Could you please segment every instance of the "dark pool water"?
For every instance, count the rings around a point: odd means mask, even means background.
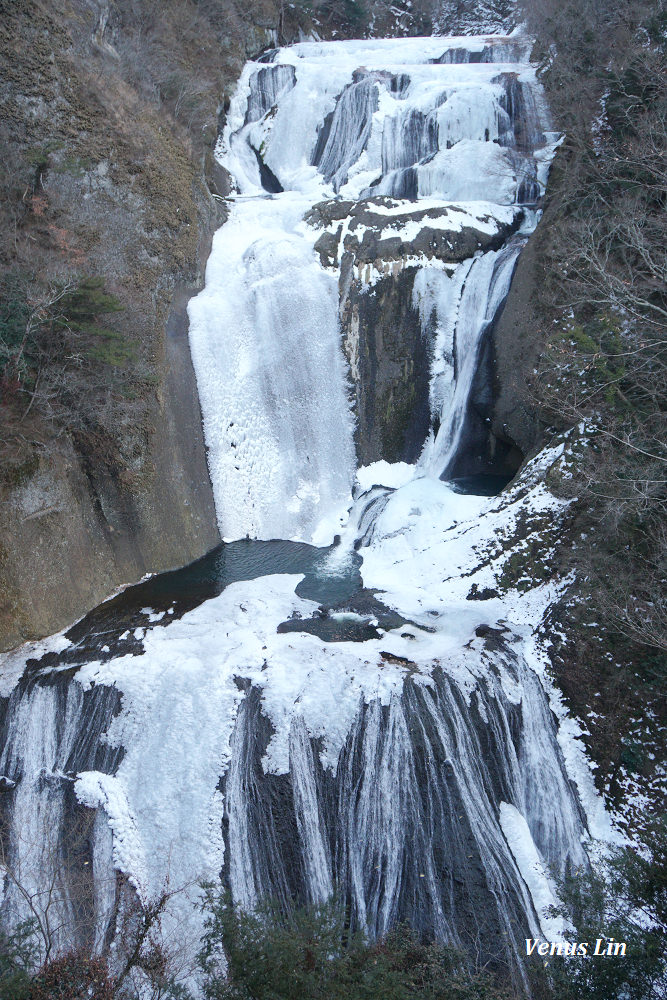
[[[300,596],[331,605],[345,600],[361,588],[360,559],[353,553],[344,571],[332,577],[325,569],[332,548],[320,549],[308,544],[281,540],[265,541],[247,539],[222,544],[200,559],[180,569],[156,575],[141,583],[127,588],[120,594],[102,604],[69,630],[66,637],[76,643],[92,632],[103,632],[107,627],[118,628],[121,623],[127,628],[145,625],[149,618],[141,613],[142,609],[149,608],[156,612],[170,611],[171,621],[207,600],[218,595],[230,584],[273,574],[303,574],[304,578],[297,591]]]
[[[363,589],[360,572],[361,556],[353,551],[340,560],[335,546],[320,548],[304,543],[282,540],[263,541],[247,539],[221,544],[205,556],[183,568],[153,576],[101,604],[68,630],[66,634],[72,645],[59,654],[49,652],[31,664],[36,667],[76,667],[94,659],[107,660],[119,655],[143,652],[142,632],[135,631],[168,625],[205,601],[218,595],[230,584],[275,574],[303,575],[303,579],[295,589],[298,596],[317,602],[319,610],[310,618],[292,618],[278,626],[279,632],[305,632],[319,636],[324,641],[364,641],[404,625],[418,627],[384,606],[374,595]],[[449,485],[459,493],[489,496],[499,494],[511,477],[492,475],[475,475],[451,480]]]
[[[221,592],[230,584],[274,574],[304,575],[296,590],[297,595],[319,603],[319,611],[310,619],[291,619],[279,627],[279,631],[303,631],[318,635],[325,641],[364,640],[378,636],[377,628],[396,628],[404,620],[382,605],[374,596],[363,590],[360,573],[361,557],[354,552],[330,565],[335,547],[320,548],[304,543],[280,540],[264,541],[247,539],[221,544],[205,556],[183,568],[155,575],[100,604],[65,633],[72,645],[61,653],[48,653],[32,663],[33,668],[77,667],[94,659],[107,660],[119,655],[143,652],[142,634],[134,630],[165,626]],[[347,618],[335,616],[334,611],[352,612],[359,616]],[[159,621],[150,620],[161,614]]]
[[[456,493],[491,497],[499,494],[513,479],[513,475],[501,475],[478,474],[470,476],[460,477],[447,482]]]

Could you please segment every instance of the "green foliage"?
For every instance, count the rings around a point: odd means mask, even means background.
[[[13,488],[20,487],[30,480],[39,468],[39,456],[36,450],[28,452],[27,456],[22,456],[12,459],[7,457],[0,465],[0,483],[6,484]]]
[[[652,825],[643,854],[629,848],[615,851],[608,860],[585,872],[580,871],[570,874],[560,882],[559,891],[564,907],[559,911],[570,919],[576,928],[576,940],[589,942],[589,957],[583,960],[579,957],[553,960],[551,976],[553,990],[561,1000],[609,1000],[614,997],[629,1000],[663,1000],[667,995],[665,948],[667,944],[667,823],[663,818]],[[608,939],[627,943],[626,956],[592,956],[598,938],[603,939],[602,952]]]
[[[347,21],[353,26],[361,24],[367,18],[367,12],[363,4],[357,0],[345,0],[344,14]]]
[[[266,904],[250,915],[232,907],[228,898],[209,889],[207,926],[200,961],[204,973],[205,995],[210,1000],[388,1000],[508,1000],[512,995],[496,984],[489,974],[468,972],[460,956],[450,948],[420,942],[409,928],[399,928],[381,943],[367,944],[359,934],[351,934],[346,927],[340,907],[334,902],[298,909],[287,916],[275,905]],[[223,948],[228,962],[228,973],[222,972],[220,958]]]
[[[358,29],[368,20],[368,14],[365,4],[360,0],[322,0],[316,6],[316,12],[326,20],[335,21],[353,29]]]
[[[656,4],[654,8],[649,11],[645,26],[648,37],[653,45],[659,48],[664,52],[667,45],[667,8],[664,4]]]
[[[569,367],[576,367],[582,382],[587,386],[589,404],[599,399],[622,411],[634,409],[630,400],[632,386],[628,384],[626,362],[628,352],[622,341],[618,331],[618,323],[606,315],[596,315],[593,319],[582,323],[573,322],[566,324],[552,340],[554,354],[565,351],[569,356]]]
[[[622,747],[620,755],[620,761],[625,766],[629,773],[642,773],[645,763],[645,752],[641,744],[636,740],[624,738],[622,741]]]
[[[22,386],[30,383],[32,374],[29,353],[34,341],[34,331],[31,321],[32,310],[28,301],[27,281],[18,271],[12,270],[4,273],[0,278],[0,402],[15,397]]]
[[[80,281],[76,287],[63,296],[59,303],[59,312],[53,319],[53,327],[68,331],[78,337],[82,344],[84,353],[90,360],[114,367],[123,367],[135,354],[124,335],[106,326],[100,321],[101,317],[122,311],[123,307],[117,297],[106,292],[104,278],[89,276]]]
[[[92,159],[86,156],[82,157],[71,155],[66,155],[55,167],[55,172],[65,174],[70,174],[76,177],[82,177],[92,166]]]
[[[37,168],[37,170],[41,170],[45,168],[49,165],[49,160],[52,153],[57,151],[62,148],[62,142],[56,141],[51,141],[41,146],[29,147],[25,152],[25,159],[30,166]]]
[[[9,271],[0,277],[0,366],[4,366],[15,350],[20,344],[24,334],[30,311],[27,301],[27,291],[25,281],[17,271]]]
[[[114,367],[123,367],[133,356],[133,352],[124,335],[110,330],[99,331],[100,342],[93,344],[85,350],[87,355],[91,360]]]
[[[51,167],[51,155],[61,149],[63,144],[59,141],[53,140],[40,146],[30,147],[25,151],[24,158],[29,167],[33,168],[34,172],[31,182],[33,193],[41,183],[44,173]]]
[[[0,280],[0,393],[3,404],[16,404],[24,414],[34,407],[54,417],[74,402],[77,410],[82,410],[82,402],[87,398],[94,404],[98,391],[114,388],[120,391],[118,370],[126,368],[135,355],[133,346],[124,333],[106,325],[105,318],[121,311],[123,307],[117,298],[106,290],[104,279],[97,276],[86,277],[71,285],[46,285],[9,271]]]
[[[122,310],[122,306],[116,297],[106,292],[104,279],[100,277],[93,277],[89,276],[81,280],[79,284],[62,298],[61,307],[63,314],[62,321],[72,329],[84,332],[96,332],[99,316],[114,313]]]
[[[123,307],[117,297],[106,292],[104,279],[100,277],[86,277],[71,289],[63,293],[56,288],[42,291],[40,300],[30,300],[30,291],[27,279],[15,272],[7,272],[0,281],[0,372],[10,373],[29,386],[50,348],[58,341],[61,357],[65,359],[75,346],[91,361],[115,367],[124,366],[134,355],[131,345],[123,334],[104,325],[100,318],[122,311]]]
[[[30,996],[31,980],[30,972],[35,959],[34,936],[34,924],[30,921],[26,921],[18,926],[10,935],[0,930],[0,997],[4,1000],[29,1000]]]

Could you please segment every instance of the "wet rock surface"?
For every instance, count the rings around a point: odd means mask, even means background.
[[[416,462],[431,426],[429,386],[433,343],[424,334],[412,291],[418,266],[430,261],[454,266],[478,253],[500,249],[519,228],[525,213],[517,206],[506,224],[481,212],[476,219],[485,229],[470,226],[471,217],[464,207],[453,205],[425,207],[383,196],[356,201],[337,199],[319,203],[304,217],[309,226],[325,230],[314,245],[324,268],[340,268],[340,311],[343,342],[353,382],[357,420],[355,442],[359,463],[364,465],[378,460]],[[466,449],[466,460],[454,470],[459,476],[494,470],[501,474],[515,473],[520,461],[520,451],[502,438],[499,442],[489,428],[495,397],[494,381],[495,361],[491,333],[485,341],[470,405],[470,447]]]
[[[419,313],[413,304],[412,293],[416,269],[410,268],[378,281],[370,289],[352,280],[341,312],[344,349],[350,362],[354,388],[357,419],[355,442],[360,464],[365,465],[378,460],[414,462],[418,458],[430,424],[429,397],[431,349],[422,332]],[[343,286],[354,265],[351,253],[345,257],[341,282]]]

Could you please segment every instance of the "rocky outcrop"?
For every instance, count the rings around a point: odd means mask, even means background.
[[[0,650],[64,627],[122,585],[196,559],[219,542],[187,335],[187,299],[201,287],[212,235],[225,218],[223,199],[229,192],[229,177],[213,157],[213,146],[244,60],[281,41],[289,42],[313,27],[305,13],[268,0],[247,7],[236,0],[206,9],[188,0],[167,0],[154,9],[121,0],[73,0],[64,7],[35,0],[0,0],[0,97],[4,106],[0,134],[4,154],[0,175],[0,281],[19,273],[29,295],[92,275],[119,306],[109,323],[129,361],[122,369],[102,364],[84,384],[70,364],[58,372],[64,397],[31,403],[29,416],[24,392],[15,403],[4,394],[4,352],[0,352]]]
[[[490,432],[496,441],[525,455],[532,455],[544,444],[545,423],[540,417],[540,406],[535,391],[531,389],[530,381],[544,348],[549,320],[539,293],[545,282],[551,265],[549,243],[554,222],[554,210],[547,204],[540,224],[521,253],[508,296],[487,343],[487,369],[492,379],[492,399],[486,404],[482,402],[483,395],[478,381],[476,396]],[[555,176],[560,170],[560,160],[557,156],[553,171]]]
[[[186,307],[191,288],[176,289],[166,324],[162,382],[153,412],[154,424],[140,474],[132,476],[110,456],[92,455],[80,437],[60,435],[43,438],[29,465],[17,471],[11,484],[3,486],[0,512],[0,648],[11,648],[27,638],[48,634],[73,621],[120,586],[136,581],[146,574],[186,564],[219,543],[214,504],[207,469],[196,384],[189,353]]]
[[[453,270],[456,265],[480,252],[500,249],[517,230],[523,219],[523,210],[510,206],[503,221],[486,214],[482,208],[477,214],[459,205],[424,207],[384,196],[356,202],[335,200],[317,204],[306,216],[307,224],[323,231],[314,245],[323,267],[340,270],[340,312],[343,347],[350,366],[356,418],[355,442],[359,463],[365,465],[378,460],[416,462],[431,426],[429,388],[433,332],[425,331],[412,293],[418,266],[429,262]],[[491,470],[502,475],[515,473],[522,455],[504,436],[499,440],[489,427],[494,401],[494,339],[488,334],[471,404],[470,439],[466,452],[466,464],[456,471],[460,476]]]
[[[344,254],[351,254],[355,268],[369,282],[374,266],[377,274],[395,273],[411,259],[436,260],[454,264],[472,257],[477,251],[498,250],[519,227],[523,218],[522,209],[508,209],[506,222],[502,223],[482,210],[477,215],[460,205],[417,208],[417,203],[412,204],[382,196],[355,202],[336,200],[317,204],[306,216],[306,223],[325,230],[314,246],[324,267],[333,267],[341,263]]]
[[[350,286],[341,311],[344,350],[349,361],[355,396],[355,413],[357,417],[355,443],[359,463],[364,466],[381,458],[391,462],[413,462],[417,460],[430,426],[429,398],[430,346],[422,331],[419,313],[412,302],[412,292],[416,271],[414,267],[379,280],[370,288],[351,278],[352,254],[344,259],[341,286]]]
[[[27,405],[25,393],[14,403],[2,384],[2,436],[0,444],[0,650],[53,631],[72,621],[121,585],[195,559],[219,542],[206,461],[196,386],[187,343],[186,299],[200,287],[213,233],[223,220],[224,174],[211,175],[210,146],[215,137],[215,103],[208,130],[195,143],[175,105],[155,103],[150,73],[159,70],[149,38],[160,30],[166,46],[184,9],[173,2],[160,23],[147,21],[146,36],[136,35],[125,4],[74,3],[61,13],[33,0],[3,6],[0,90],[4,106],[2,137],[7,155],[3,212],[14,213],[11,232],[0,248],[0,278],[18,274],[29,302],[46,290],[93,276],[116,301],[112,337],[123,346],[122,365],[111,354],[94,367],[85,360],[63,358],[56,393]],[[209,93],[194,93],[187,77],[190,40],[184,41],[180,87],[193,115],[207,116]],[[236,57],[227,59],[234,76],[245,55],[240,37]],[[200,58],[210,60],[218,41],[208,39]]]

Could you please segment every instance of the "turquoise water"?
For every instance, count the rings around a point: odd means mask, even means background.
[[[320,548],[303,543],[282,540],[264,541],[246,539],[220,545],[205,556],[183,568],[159,574],[127,589],[98,606],[72,627],[65,635],[74,645],[60,654],[48,654],[39,661],[40,666],[75,666],[94,659],[109,659],[116,655],[142,651],[142,641],[134,637],[134,630],[166,625],[218,594],[230,584],[274,574],[303,575],[296,589],[298,596],[315,601],[323,608],[322,616],[303,621],[303,630],[318,634],[321,622],[321,638],[335,642],[343,638],[365,639],[376,632],[357,622],[349,628],[337,629],[327,619],[328,609],[346,607],[363,591],[359,569],[362,558],[353,552],[332,571],[329,558],[336,547]],[[375,617],[388,611],[371,598],[372,607],[365,618]],[[164,614],[159,622],[151,622],[149,612]],[[292,629],[295,625],[288,623],[285,628]]]
[[[361,557],[353,551],[342,560],[331,559],[337,547],[318,548],[305,543],[282,540],[264,541],[245,539],[221,544],[205,556],[183,568],[155,575],[99,605],[71,628],[65,635],[73,645],[61,654],[47,654],[38,661],[40,666],[76,666],[93,659],[109,659],[116,655],[142,651],[142,639],[134,637],[134,630],[164,626],[218,594],[230,584],[275,574],[302,575],[303,579],[296,588],[296,595],[319,603],[321,610],[310,619],[293,619],[280,625],[279,632],[302,631],[317,635],[324,641],[362,641],[378,636],[378,628],[386,630],[399,627],[406,622],[364,590],[360,573]],[[457,492],[488,496],[496,495],[509,481],[507,477],[479,475],[453,480],[450,484]],[[149,612],[164,614],[159,622],[152,622]]]

